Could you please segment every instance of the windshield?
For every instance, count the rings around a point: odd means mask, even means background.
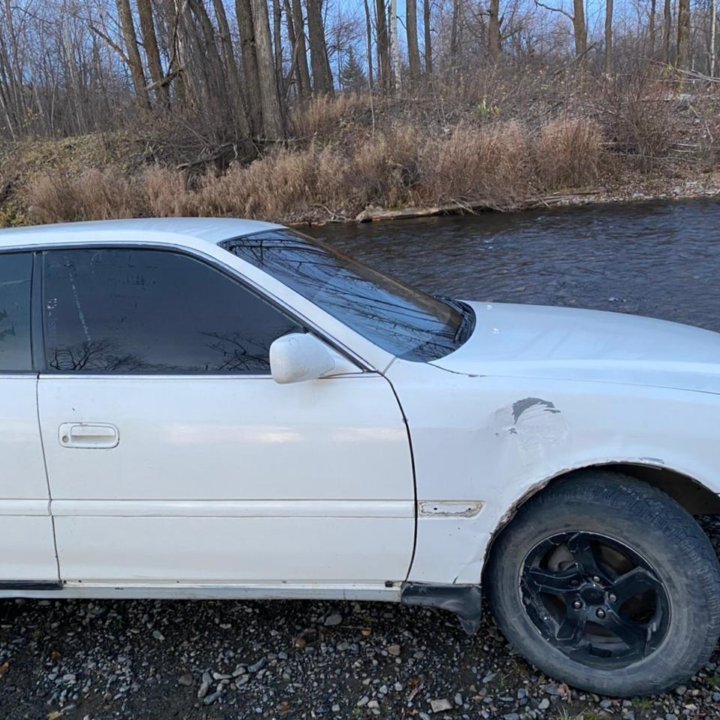
[[[474,314],[469,307],[455,301],[439,299],[409,287],[335,251],[323,244],[290,230],[277,229],[225,241],[220,246],[269,274],[366,338],[390,353],[407,360],[426,361],[435,360],[456,350],[468,337],[474,324]]]

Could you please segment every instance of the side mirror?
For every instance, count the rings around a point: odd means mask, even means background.
[[[336,365],[335,359],[325,344],[313,335],[302,333],[292,333],[277,339],[271,344],[269,354],[272,378],[278,383],[285,384],[317,379],[329,373],[335,369]]]

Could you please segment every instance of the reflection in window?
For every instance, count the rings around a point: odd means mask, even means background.
[[[475,321],[471,310],[457,303],[444,302],[403,284],[298,233],[284,229],[263,232],[223,242],[222,247],[271,275],[388,352],[408,360],[429,361],[448,354],[456,349],[465,341]]]
[[[30,330],[30,307],[32,264],[32,253],[9,253],[0,255],[0,371],[28,371],[32,369]]]
[[[178,253],[155,250],[129,249],[74,249],[46,253],[45,263],[44,300],[47,363],[51,369],[64,372],[143,373],[222,373],[269,374],[269,346],[277,337],[300,329],[295,322],[227,276],[197,260]]]

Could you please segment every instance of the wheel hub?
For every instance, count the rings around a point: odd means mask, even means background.
[[[631,549],[616,540],[592,533],[575,532],[555,535],[538,544],[525,558],[520,586],[524,606],[530,619],[548,642],[565,654],[592,666],[624,666],[650,654],[659,646],[666,632],[669,615],[669,605],[666,592],[656,573],[647,562]]]

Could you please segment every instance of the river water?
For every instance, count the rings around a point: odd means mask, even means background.
[[[440,217],[365,224],[330,225],[311,229],[310,233],[330,242],[339,249],[427,291],[450,295],[459,299],[571,306],[634,313],[687,323],[720,331],[720,202],[712,200],[638,203],[515,213],[484,213],[473,216]]]

